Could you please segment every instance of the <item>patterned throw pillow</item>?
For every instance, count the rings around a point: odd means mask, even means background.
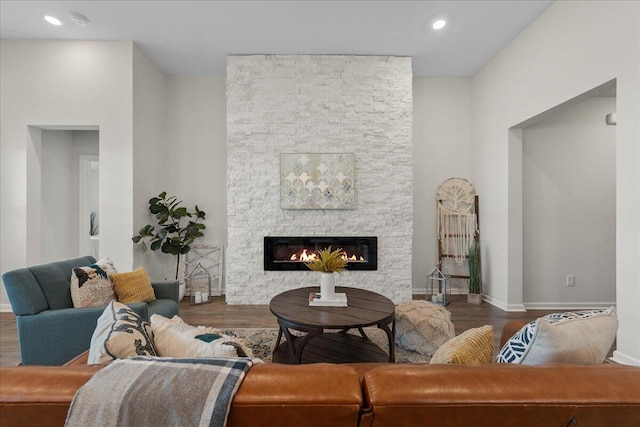
[[[501,349],[496,360],[499,363],[511,363],[531,365],[547,363],[570,363],[587,365],[602,363],[611,348],[617,332],[618,323],[615,306],[610,308],[550,314],[529,323],[514,335]]]
[[[146,270],[144,267],[140,266],[135,271],[124,273],[116,273],[111,275],[110,279],[114,287],[118,297],[118,301],[125,304],[129,303],[154,301],[156,297]]]
[[[430,362],[432,364],[450,364],[477,365],[490,364],[492,360],[494,344],[493,337],[493,326],[487,325],[479,328],[470,329],[453,338],[438,348]]]
[[[71,277],[70,290],[74,308],[85,307],[104,306],[117,297],[108,276],[117,272],[112,261],[108,257],[88,266],[73,268]]]
[[[219,333],[208,333],[202,329],[187,324],[178,316],[168,319],[158,314],[152,314],[151,319],[151,325],[153,330],[156,347],[160,356],[165,357],[187,358],[192,357],[252,357],[254,353],[239,339]]]
[[[92,336],[87,364],[106,364],[115,359],[136,356],[159,356],[153,341],[153,333],[150,325],[127,306],[116,301],[112,301],[105,309],[97,322],[97,326]]]

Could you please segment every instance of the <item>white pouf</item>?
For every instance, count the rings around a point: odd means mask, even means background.
[[[437,349],[443,344],[455,336],[455,329],[450,319],[451,314],[445,307],[422,300],[414,300],[400,305],[396,307],[396,324],[395,343],[405,349],[432,356]]]

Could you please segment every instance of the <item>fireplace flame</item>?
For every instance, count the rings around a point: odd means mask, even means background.
[[[309,262],[317,259],[317,254],[313,252],[309,254],[307,249],[303,249],[303,250],[299,257],[296,253],[291,256],[289,260],[295,262]],[[350,258],[345,250],[342,255],[343,259],[349,262],[365,262],[365,260],[361,255],[359,258],[354,254]]]
[[[315,253],[307,254],[307,249],[304,249],[301,255],[300,256],[299,261],[305,262],[309,262],[314,260],[317,259],[317,255]],[[298,259],[297,254],[293,254],[290,259],[292,261],[298,261]]]

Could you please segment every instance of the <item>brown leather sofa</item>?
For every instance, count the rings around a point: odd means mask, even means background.
[[[265,364],[252,367],[243,381],[233,401],[228,421],[228,426],[366,426],[558,426],[640,426],[640,368],[609,364],[594,366],[565,365],[527,366],[498,364],[474,367],[450,365],[394,364],[316,364],[293,366],[277,364]],[[0,426],[63,426],[74,393],[101,367],[86,365],[85,354],[60,367],[20,366],[0,369]],[[508,338],[516,325],[509,325],[502,334]]]

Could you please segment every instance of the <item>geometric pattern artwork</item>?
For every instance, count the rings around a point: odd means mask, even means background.
[[[518,364],[524,359],[535,338],[539,321],[543,318],[550,323],[557,323],[581,319],[583,320],[588,318],[605,314],[609,315],[612,309],[608,309],[595,309],[572,312],[553,313],[530,322],[522,328],[508,340],[498,354],[496,361],[498,363],[513,363]]]
[[[281,153],[280,158],[280,197],[282,209],[355,209],[355,154],[351,153]]]

